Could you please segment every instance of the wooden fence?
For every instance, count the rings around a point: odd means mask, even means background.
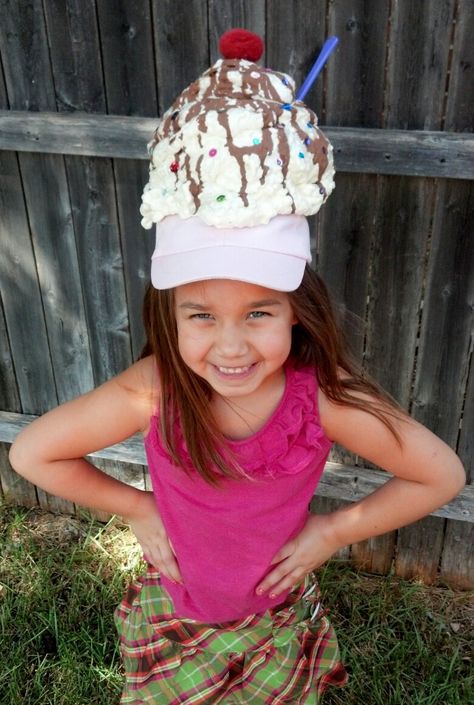
[[[31,417],[87,390],[129,365],[138,356],[143,340],[140,311],[153,241],[139,226],[138,206],[147,175],[146,144],[159,116],[179,92],[217,58],[218,35],[234,25],[258,31],[266,40],[265,64],[292,74],[299,85],[327,35],[338,34],[341,44],[307,100],[335,145],[336,190],[312,226],[315,263],[342,308],[353,349],[366,368],[418,419],[458,450],[472,481],[473,396],[472,335],[474,248],[473,244],[474,98],[474,3],[470,0],[297,0],[191,0],[180,2],[140,0],[0,0],[0,442],[0,487],[6,500],[74,513],[74,505],[46,495],[12,473],[7,460],[8,443]],[[469,484],[457,499],[435,514],[399,531],[349,547],[340,554],[370,571],[442,581],[465,588],[473,587],[474,491]],[[385,480],[385,474],[337,448],[313,502],[315,511],[327,511],[366,494]],[[141,444],[135,439],[98,454],[97,463],[110,473],[145,488],[148,481]]]

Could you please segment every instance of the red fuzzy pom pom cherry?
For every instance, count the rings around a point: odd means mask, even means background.
[[[220,52],[225,59],[243,59],[254,62],[258,61],[261,57],[263,53],[264,45],[260,36],[254,33],[244,29],[233,29],[224,33],[221,37],[219,43],[219,48]]]

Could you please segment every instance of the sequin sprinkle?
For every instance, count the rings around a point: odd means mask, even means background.
[[[285,77],[282,78],[282,82],[285,86],[289,86],[290,84],[287,78]]]
[[[176,119],[179,113],[179,111],[175,111],[171,116],[171,119],[174,120]]]
[[[305,137],[304,144],[306,145],[310,145],[312,140],[308,137],[306,139]]]
[[[277,159],[277,165],[281,166],[283,163],[284,162],[280,159]]]
[[[216,199],[216,201],[221,202],[223,202],[225,199],[225,195],[219,195]]]
[[[258,138],[253,138],[253,144],[256,145],[260,144],[261,142],[262,141]]]
[[[170,170],[174,173],[178,172],[179,166],[178,162],[173,162],[170,166]]]
[[[305,156],[303,152],[299,152],[298,156],[300,157],[298,158],[304,158],[304,156]]]
[[[292,108],[291,104],[285,103],[287,104],[282,104],[281,107],[285,110],[289,110],[290,112]]]
[[[315,127],[313,123],[309,122],[308,121],[307,126],[308,128],[313,129],[315,128],[313,127]]]
[[[209,150],[209,156],[212,157],[216,156],[217,153],[217,149],[213,148]]]

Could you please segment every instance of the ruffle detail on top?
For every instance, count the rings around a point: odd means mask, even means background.
[[[238,441],[230,441],[229,446],[249,475],[261,479],[272,479],[282,475],[294,475],[308,467],[321,453],[322,447],[331,445],[321,426],[317,406],[317,387],[315,371],[306,369],[296,370],[292,367],[287,367],[285,393],[276,410],[261,430],[249,438]]]
[[[317,392],[318,388],[315,371],[311,369],[296,369],[287,364],[285,391],[279,404],[264,426],[257,432],[248,438],[228,441],[229,448],[236,458],[248,477],[258,479],[273,479],[282,475],[295,475],[309,466],[320,456],[322,450],[327,450],[331,444],[321,427],[317,405]],[[185,442],[178,427],[180,456],[189,460],[189,470],[191,465]],[[153,432],[152,440],[156,450],[169,458],[157,435]]]

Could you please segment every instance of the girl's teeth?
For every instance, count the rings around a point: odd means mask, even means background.
[[[250,366],[245,367],[233,368],[221,367],[219,366],[218,368],[220,372],[224,373],[225,374],[240,374],[245,372],[249,370]]]

